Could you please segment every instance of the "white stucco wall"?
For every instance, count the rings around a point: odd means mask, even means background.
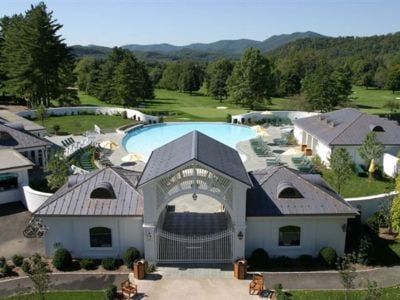
[[[22,201],[24,197],[23,194],[22,186],[26,185],[29,183],[28,172],[28,168],[23,168],[25,169],[21,169],[5,170],[0,173],[14,173],[18,175],[18,184],[17,188],[9,190],[1,191],[0,192],[0,204],[4,204],[13,202]]]
[[[146,121],[157,122],[159,121],[159,117],[148,115],[141,112],[137,110],[125,108],[111,107],[103,107],[84,106],[80,107],[68,107],[52,108],[48,108],[48,115],[58,115],[62,116],[66,114],[71,115],[71,113],[77,115],[79,111],[83,111],[92,112],[98,114],[105,114],[112,115],[126,111],[128,118],[132,118],[136,115],[136,119],[140,118],[141,121]],[[35,115],[35,110],[30,110],[28,111],[18,112],[18,116],[27,117],[27,116],[34,117]]]
[[[250,256],[253,251],[258,248],[262,248],[266,250],[270,256],[282,256],[297,257],[303,254],[317,256],[320,249],[327,246],[333,247],[339,255],[344,254],[345,240],[346,234],[342,229],[343,224],[347,224],[347,217],[247,217],[246,242],[246,257]],[[301,235],[300,246],[293,246],[287,247],[279,246],[279,227],[292,225],[301,227]]]
[[[34,190],[27,185],[22,187],[24,195],[23,199],[23,203],[26,208],[31,212],[33,212],[49,198],[53,194],[49,193],[45,193],[38,191]]]
[[[143,254],[144,249],[143,244],[143,238],[142,217],[43,217],[43,222],[49,228],[44,237],[45,249],[46,255],[52,256],[57,247],[64,247],[72,252],[73,257],[82,258],[86,257],[95,258],[101,258],[108,257],[121,258],[125,250],[129,247],[135,247]],[[90,240],[89,229],[98,226],[111,228],[112,234],[112,248],[90,248]]]
[[[242,123],[242,119],[244,118],[246,123],[250,118],[253,121],[258,121],[264,119],[272,118],[273,117],[288,118],[292,121],[296,119],[304,118],[307,117],[319,114],[319,113],[314,112],[296,111],[268,111],[268,114],[264,114],[263,115],[261,111],[254,111],[246,113],[232,116],[232,122],[237,121],[237,123]]]
[[[396,177],[399,172],[399,158],[396,158],[398,157],[388,153],[385,153],[383,156],[383,172],[388,176],[393,178]]]

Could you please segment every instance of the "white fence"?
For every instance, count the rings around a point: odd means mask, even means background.
[[[357,209],[361,212],[361,220],[364,222],[376,212],[380,210],[382,206],[388,207],[389,203],[396,194],[396,192],[392,192],[390,193],[382,194],[364,197],[350,198],[346,198],[345,201]]]
[[[48,108],[47,111],[49,115],[63,116],[68,115],[76,115],[83,112],[106,115],[112,115],[121,114],[125,111],[127,114],[127,118],[151,123],[159,123],[159,117],[145,114],[137,110],[114,107],[106,107],[84,106],[81,107],[68,107],[52,108]],[[16,114],[23,117],[35,117],[35,110],[31,110],[27,111],[19,112]]]
[[[232,118],[232,123],[241,123],[248,122],[250,118],[252,122],[270,118],[278,117],[283,118],[288,118],[292,121],[298,119],[320,114],[315,112],[295,111],[263,111],[265,112],[259,111],[253,111],[251,112],[250,112],[238,115],[233,115]]]
[[[46,193],[34,190],[28,186],[23,186],[24,198],[24,203],[23,203],[27,209],[31,212],[33,212],[37,210],[49,197],[54,195],[50,193]]]

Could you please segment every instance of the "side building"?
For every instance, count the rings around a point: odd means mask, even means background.
[[[355,164],[365,164],[358,152],[359,147],[362,145],[368,133],[372,131],[376,132],[377,138],[383,145],[386,153],[396,156],[400,149],[400,126],[398,126],[397,121],[392,121],[362,112],[352,108],[348,108],[313,116],[294,120],[294,134],[299,144],[305,148],[310,149],[313,155],[318,155],[327,165],[329,162],[329,157],[335,148],[345,148],[351,155]]]

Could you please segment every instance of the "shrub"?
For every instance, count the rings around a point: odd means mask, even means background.
[[[72,267],[72,257],[70,253],[67,249],[63,248],[58,248],[60,249],[57,249],[54,255],[52,263],[53,263],[54,267],[55,267],[59,270],[64,270],[68,269]]]
[[[123,260],[125,264],[128,268],[132,268],[134,261],[140,258],[140,253],[137,249],[133,247],[129,247],[124,253],[123,256]]]
[[[273,259],[273,264],[276,268],[277,267],[287,268],[292,266],[292,259],[286,256],[280,256],[278,257]]]
[[[115,270],[117,266],[117,263],[115,259],[113,258],[104,258],[101,263],[104,269],[109,270]]]
[[[121,115],[123,119],[127,119],[127,113],[124,109],[124,111],[122,111]]]
[[[279,300],[288,300],[291,298],[284,292],[283,291],[283,287],[281,283],[278,283],[273,286],[274,291],[275,289],[276,299]]]
[[[156,271],[156,265],[154,263],[150,262],[147,264],[146,265],[146,273],[152,273]]]
[[[313,257],[311,255],[307,255],[305,254],[300,256],[299,255],[298,260],[299,262],[302,267],[308,268],[312,266],[313,264]]]
[[[83,258],[85,259],[80,260],[80,266],[82,269],[89,270],[94,270],[96,268],[96,264],[95,263],[92,259],[87,258]]]
[[[114,300],[116,298],[117,290],[117,286],[113,285],[110,285],[105,291],[105,298],[108,300]]]
[[[231,114],[227,114],[226,117],[226,121],[227,123],[231,123],[232,119],[232,115]]]
[[[267,265],[269,260],[269,256],[267,252],[263,249],[261,248],[257,248],[259,249],[254,250],[251,255],[249,259],[251,265],[255,267],[263,267]]]
[[[2,271],[1,271],[3,275],[3,276],[7,276],[11,274],[12,273],[12,269],[7,263],[2,267]]]
[[[319,258],[321,261],[323,263],[328,266],[333,266],[336,262],[337,258],[337,254],[335,250],[331,247],[323,247],[319,252]]]
[[[31,270],[31,266],[29,260],[25,259],[24,259],[22,264],[21,267],[24,272],[28,274],[29,274]]]
[[[0,257],[0,268],[3,268],[6,263],[6,261],[5,257]]]
[[[164,121],[164,119],[162,115],[160,118],[159,116],[159,123],[163,123]]]
[[[367,224],[373,231],[378,232],[380,227],[385,223],[385,219],[383,215],[379,212],[375,212],[371,217],[367,219]]]
[[[22,264],[24,260],[24,257],[20,255],[15,254],[12,258],[13,263],[15,266],[20,267]]]

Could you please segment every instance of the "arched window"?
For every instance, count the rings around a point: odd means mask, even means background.
[[[102,227],[92,227],[94,228],[90,228],[90,247],[112,247],[112,237],[111,230],[110,228]]]
[[[382,126],[371,124],[370,127],[370,131],[377,132],[383,132],[385,131]]]
[[[290,182],[282,182],[278,184],[277,189],[277,194],[278,198],[285,198],[289,199],[294,198],[303,198],[302,194],[298,191],[298,189],[293,186]]]
[[[100,183],[92,192],[91,191],[90,198],[95,199],[114,199],[116,198],[112,185],[108,182],[102,182],[104,183]]]
[[[285,226],[279,228],[279,246],[299,246],[300,242],[301,228],[297,226]]]

